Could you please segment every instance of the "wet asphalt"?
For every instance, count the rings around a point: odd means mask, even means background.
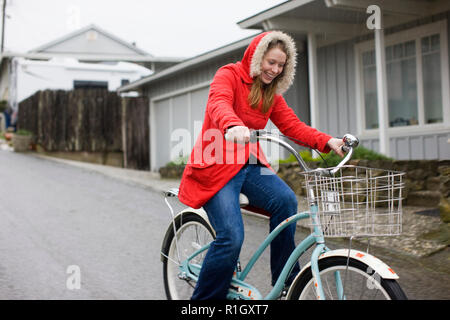
[[[170,221],[170,216],[161,194],[141,185],[112,178],[89,170],[23,154],[0,150],[0,299],[165,299],[162,277],[162,264],[159,258],[160,247],[166,229]],[[448,248],[429,257],[421,258],[399,254],[382,248],[371,247],[370,252],[391,266],[400,276],[399,282],[409,299],[450,299],[450,277]],[[244,216],[246,233],[241,260],[243,265],[268,233],[268,220],[253,216]],[[269,250],[266,250],[247,279],[259,288],[263,294],[270,291]],[[348,242],[328,241],[328,247],[333,248],[348,246]],[[307,235],[304,231],[297,231],[296,238],[298,242]],[[366,244],[353,243],[354,248],[366,250]],[[309,251],[300,261],[303,265],[309,257]]]

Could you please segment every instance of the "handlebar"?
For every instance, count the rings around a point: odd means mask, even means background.
[[[321,174],[325,174],[325,173],[333,175],[352,158],[353,150],[359,145],[359,139],[354,136],[350,134],[344,135],[343,140],[344,144],[342,147],[342,151],[347,154],[341,162],[337,166],[332,169],[325,170],[323,169],[317,170],[312,170],[308,167],[303,159],[295,149],[290,145],[286,142],[280,139],[276,136],[264,130],[252,130],[250,133],[250,142],[256,142],[256,140],[263,140],[275,142],[281,145],[287,149],[291,153],[292,153],[298,162],[305,171],[308,172],[316,171]]]

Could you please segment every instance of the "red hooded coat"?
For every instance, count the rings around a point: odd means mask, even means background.
[[[269,119],[273,122],[283,134],[298,139],[323,152],[329,152],[330,148],[326,144],[332,137],[308,126],[300,120],[286,103],[282,95],[292,83],[295,74],[296,56],[295,43],[290,37],[280,31],[264,32],[255,37],[246,50],[242,61],[221,67],[215,75],[211,84],[201,134],[197,139],[183,174],[179,189],[179,198],[182,203],[194,208],[200,208],[233,177],[240,171],[249,158],[250,153],[256,157],[264,166],[270,167],[258,143],[239,144],[224,140],[224,135],[230,126],[245,126],[250,129],[264,129]],[[271,40],[281,40],[286,44],[288,51],[284,72],[281,74],[273,104],[267,113],[262,113],[261,106],[257,109],[252,109],[247,100],[254,77],[259,76],[262,59]]]

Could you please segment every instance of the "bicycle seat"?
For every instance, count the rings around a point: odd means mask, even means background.
[[[164,192],[163,193],[165,197],[177,197],[179,192],[179,188],[172,188]]]
[[[244,207],[248,205],[249,205],[249,201],[246,195],[245,195],[241,193],[239,195],[239,201],[240,207]],[[165,191],[164,194],[167,197],[177,197],[179,192],[179,189],[177,188],[172,188],[172,189]]]
[[[239,201],[240,207],[248,211],[250,211],[254,213],[260,214],[264,216],[270,217],[271,215],[271,214],[263,209],[255,207],[250,205],[249,201],[246,195],[242,193],[240,193],[239,196]]]
[[[249,201],[246,195],[242,193],[240,193],[239,196],[239,203],[241,208],[246,206],[249,205]]]
[[[270,213],[262,209],[255,207],[251,206],[247,197],[245,194],[240,193],[239,196],[239,203],[240,207],[246,210],[266,216],[270,217]],[[173,188],[164,192],[163,191],[164,196],[169,197],[177,197],[179,192],[179,188]]]

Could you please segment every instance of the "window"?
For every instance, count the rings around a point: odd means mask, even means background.
[[[441,42],[443,34],[434,28],[435,32],[431,31],[419,33],[405,32],[409,37],[393,34],[390,39],[386,38],[386,48],[385,48],[389,127],[402,127],[416,125],[424,125],[444,122],[444,108],[442,86],[443,76],[448,75],[448,70],[443,70],[441,64],[443,54]],[[362,100],[364,108],[364,130],[378,129],[378,111],[375,54],[373,42],[360,45],[359,52],[361,64],[361,82]]]
[[[416,71],[416,53],[414,40],[386,47],[386,70],[388,94],[389,118],[389,127],[413,125],[418,124],[417,80]]]
[[[108,89],[108,82],[106,81],[90,81],[78,80],[74,80],[74,89]]]
[[[372,51],[363,53],[363,80],[365,108],[365,123],[366,129],[373,129],[378,128],[377,99],[376,69],[375,62],[375,55],[374,51]]]
[[[424,83],[423,89],[425,112],[425,123],[432,123],[443,122],[443,114],[442,95],[441,74],[440,51],[440,39],[439,34],[421,38],[422,64],[423,83]]]

